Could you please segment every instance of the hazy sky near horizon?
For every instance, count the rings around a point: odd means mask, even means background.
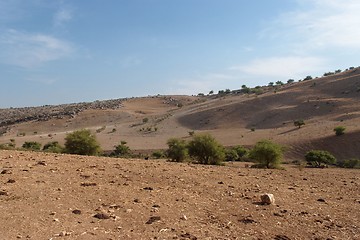
[[[249,86],[266,85],[270,82],[280,80],[285,82],[290,78],[297,80],[309,75],[320,76],[325,72],[359,66],[360,46],[360,1],[356,0],[163,0],[50,0],[0,0],[0,63],[1,81],[0,108],[81,102],[116,98],[162,94],[188,94],[207,93],[211,90],[238,89],[244,84]]]

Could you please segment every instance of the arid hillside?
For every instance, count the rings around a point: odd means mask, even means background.
[[[91,129],[95,133],[104,150],[110,150],[122,140],[126,141],[131,149],[148,151],[166,148],[166,142],[170,137],[189,138],[189,131],[197,133],[208,132],[217,138],[220,142],[226,146],[240,145],[251,146],[261,139],[270,139],[287,146],[287,159],[292,160],[302,158],[305,152],[311,149],[317,148],[328,150],[340,158],[360,157],[360,68],[350,70],[321,78],[276,86],[260,88],[257,94],[253,93],[249,94],[237,89],[227,93],[202,96],[158,96],[123,99],[55,106],[45,106],[36,108],[6,109],[0,110],[1,130],[0,143],[8,143],[11,139],[19,148],[26,141],[37,141],[43,144],[52,141],[63,143],[66,134],[75,130],[85,128]],[[340,125],[346,127],[346,133],[341,136],[335,137],[333,128]],[[303,119],[306,124],[300,128],[295,127],[293,121]]]

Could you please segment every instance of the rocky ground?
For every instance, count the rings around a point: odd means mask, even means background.
[[[286,165],[284,170],[250,169],[247,163],[229,163],[225,166],[209,166],[173,163],[162,160],[135,160],[10,151],[0,151],[0,227],[1,239],[193,239],[274,239],[278,240],[297,239],[360,239],[360,179],[359,170],[335,169],[337,168],[319,169],[298,168],[292,165]],[[260,196],[264,193],[273,193],[275,198],[275,204],[261,205]]]

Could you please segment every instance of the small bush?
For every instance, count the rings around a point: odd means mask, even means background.
[[[183,162],[187,159],[188,155],[187,145],[185,140],[183,140],[175,138],[172,138],[167,141],[168,149],[166,153],[166,154],[172,161],[179,162]]]
[[[43,151],[48,152],[57,153],[61,153],[65,150],[64,149],[57,141],[52,141],[54,142],[50,142],[44,145],[43,150]]]
[[[227,149],[225,152],[225,160],[228,161],[236,161],[240,158],[239,157],[237,153],[234,149]]]
[[[189,142],[188,147],[190,156],[194,157],[200,164],[205,164],[218,165],[222,164],[222,163],[225,158],[224,148],[210,135],[209,134],[206,134],[202,135],[195,135],[193,139]]]
[[[143,123],[146,123],[150,120],[147,118],[143,118],[142,122],[143,120]]]
[[[331,153],[327,151],[317,150],[312,150],[308,152],[307,152],[305,156],[305,161],[306,159],[307,163],[315,167],[321,167],[325,166],[329,164],[334,164],[336,163],[336,159]]]
[[[345,168],[355,168],[359,169],[360,167],[360,159],[359,159],[351,158],[353,159],[349,159],[339,162],[338,166]]]
[[[333,129],[337,137],[338,136],[343,135],[345,132],[346,128],[343,126],[338,126]]]
[[[26,142],[22,145],[22,149],[23,148],[27,150],[38,151],[41,149],[41,144],[37,142],[33,141],[28,141],[30,142]]]
[[[283,155],[283,148],[282,146],[272,142],[268,140],[261,140],[263,141],[259,141],[249,153],[249,157],[257,162],[258,162],[257,167],[264,168],[279,168]]]
[[[165,157],[165,155],[163,151],[155,151],[152,153],[152,157],[156,159],[160,159]]]
[[[126,156],[130,154],[130,149],[126,144],[128,143],[125,141],[121,141],[119,145],[115,146],[114,155],[117,156],[122,156],[122,157]]]
[[[248,149],[245,148],[245,147],[238,145],[226,150],[225,153],[225,160],[228,161],[243,161],[246,156],[248,153]]]
[[[304,120],[300,119],[299,120],[295,120],[294,122],[294,126],[299,127],[297,128],[301,128],[301,126],[305,125],[305,124]]]
[[[79,130],[74,132],[67,135],[65,139],[65,152],[72,154],[85,155],[97,155],[101,152],[100,146],[97,141],[95,135],[91,134],[90,130],[82,129],[84,130]]]

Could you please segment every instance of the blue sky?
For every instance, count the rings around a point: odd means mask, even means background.
[[[356,0],[147,0],[25,0],[0,0],[0,63],[1,81],[0,108],[90,101],[116,98],[162,94],[188,94],[207,93],[211,90],[238,89],[244,84],[249,86],[264,85],[272,81],[304,78],[306,75],[319,76],[328,71],[358,66],[360,47],[360,1]]]

